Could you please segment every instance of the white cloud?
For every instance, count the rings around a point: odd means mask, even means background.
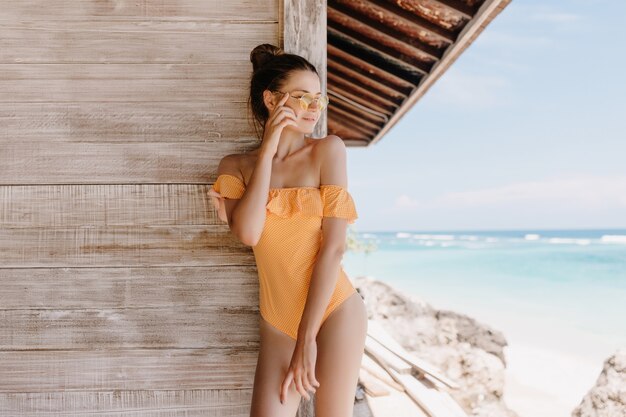
[[[395,208],[402,210],[419,208],[438,209],[484,208],[514,206],[514,207],[543,206],[585,209],[626,208],[626,176],[576,176],[568,178],[555,178],[542,181],[533,181],[519,182],[497,187],[492,187],[466,191],[445,193],[434,198],[420,201],[405,194],[400,195],[395,201]]]
[[[472,75],[460,73],[459,71],[451,70],[440,79],[438,85],[434,86],[431,92],[429,99],[438,104],[459,106],[474,109],[479,108],[483,109],[497,107],[506,104],[506,95],[504,88],[509,86],[509,81],[505,78],[501,76],[491,75]]]
[[[419,207],[421,205],[416,200],[411,198],[407,195],[406,194],[402,194],[395,199],[395,207],[403,209]]]

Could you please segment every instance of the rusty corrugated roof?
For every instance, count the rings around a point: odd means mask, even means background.
[[[486,26],[512,0],[328,0],[327,21],[327,89],[330,102],[328,109],[328,133],[338,135],[350,146],[366,146],[376,142],[407,112],[432,84],[472,42]]]

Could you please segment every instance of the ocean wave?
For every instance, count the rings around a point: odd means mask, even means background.
[[[551,238],[547,241],[552,244],[573,244],[584,245],[588,245],[592,242],[591,241],[590,239],[572,238]]]
[[[456,239],[454,235],[434,234],[414,234],[411,236],[415,239],[432,240],[452,240]]]
[[[479,240],[479,237],[474,235],[461,235],[459,238],[462,240],[476,241]]]
[[[611,243],[626,244],[626,235],[603,235],[600,240],[604,243]]]

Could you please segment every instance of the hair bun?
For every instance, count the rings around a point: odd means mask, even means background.
[[[251,51],[250,56],[250,60],[253,65],[253,70],[255,71],[263,66],[272,59],[277,56],[284,54],[284,51],[280,48],[276,46],[271,44],[265,43],[257,46]]]

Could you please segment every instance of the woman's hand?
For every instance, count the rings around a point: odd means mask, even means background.
[[[287,374],[281,386],[280,399],[281,403],[284,403],[289,388],[292,382],[295,383],[297,391],[309,401],[310,397],[306,391],[311,391],[315,393],[316,389],[320,385],[315,376],[315,368],[317,356],[317,348],[316,341],[305,342],[298,339],[295,347]]]
[[[262,146],[271,151],[273,151],[272,155],[276,153],[282,130],[288,125],[298,126],[296,120],[296,116],[294,110],[289,107],[284,105],[289,97],[289,93],[287,91],[281,98],[274,109],[270,113],[264,127],[264,132],[262,142]]]

